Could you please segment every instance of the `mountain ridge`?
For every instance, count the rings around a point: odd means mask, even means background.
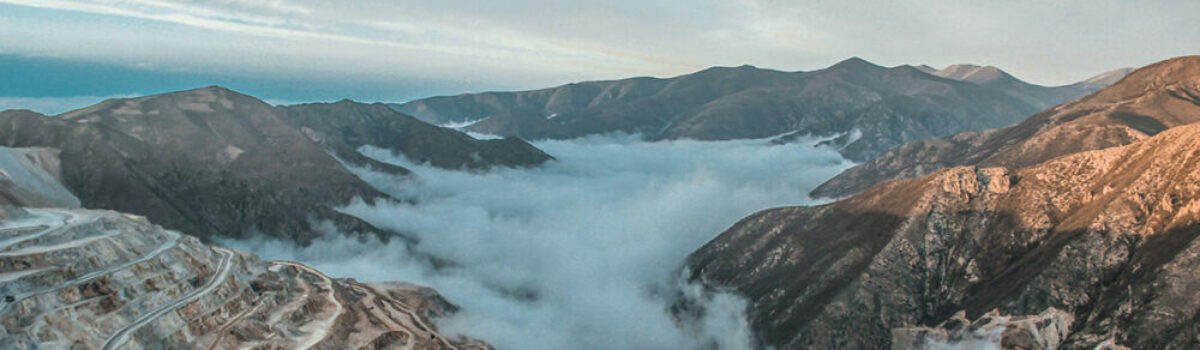
[[[820,70],[804,72],[783,72],[747,66],[711,68],[671,78],[643,78],[575,83],[546,89],[514,92],[491,92],[435,97],[389,106],[434,124],[469,124],[465,129],[476,132],[533,139],[562,139],[609,132],[639,133],[651,140],[683,139],[714,140],[769,137],[788,133],[836,136],[857,130],[866,136],[841,148],[844,156],[862,162],[886,150],[907,142],[966,130],[1005,127],[1038,110],[1095,91],[1077,87],[1046,88],[1018,81],[992,86],[939,77],[910,66],[885,67],[854,57]]]
[[[1078,100],[1060,105],[1036,114],[1018,124],[1006,128],[981,132],[970,131],[947,137],[913,142],[886,152],[869,161],[847,170],[815,189],[811,195],[822,197],[839,197],[849,195],[886,180],[919,176],[948,166],[977,164],[988,165],[1027,166],[1058,156],[1089,150],[1127,144],[1153,135],[1167,128],[1199,121],[1200,84],[1192,80],[1200,77],[1200,72],[1188,67],[1200,66],[1200,56],[1185,56],[1162,61],[1134,71],[1114,85]]]

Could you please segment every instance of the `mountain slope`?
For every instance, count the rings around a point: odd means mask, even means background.
[[[42,148],[14,148],[0,147],[0,206],[62,207],[69,208],[79,208],[80,200],[61,185],[61,167],[57,150]]]
[[[534,139],[548,138],[561,139],[608,132],[640,133],[651,139],[690,139],[711,140],[770,137],[788,133],[824,135],[847,135],[856,129],[862,138],[841,138],[846,145],[841,152],[851,159],[862,161],[905,142],[974,129],[986,129],[1007,126],[1043,108],[1078,97],[1095,90],[1044,88],[1012,79],[1015,83],[978,83],[937,77],[910,66],[884,68],[854,57],[822,70],[810,72],[782,72],[746,66],[731,68],[719,67],[668,79],[643,78],[579,83],[541,90],[518,92],[496,92],[432,98],[391,106],[433,124],[472,123],[465,128],[477,132]]]
[[[981,66],[969,64],[955,64],[939,70],[928,66],[918,66],[919,69],[944,78],[969,82],[1005,92],[1011,96],[1037,107],[1039,110],[1048,108],[1060,103],[1073,100],[1104,88],[1118,81],[1133,69],[1126,68],[1108,71],[1080,82],[1068,85],[1051,87],[1032,84],[1021,80],[994,66]]]
[[[851,194],[887,180],[920,176],[942,168],[961,165],[1001,165],[1018,167],[1036,164],[1055,157],[1085,151],[1123,145],[1147,138],[1168,128],[1200,121],[1200,56],[1187,56],[1168,60],[1145,67],[1131,73],[1118,83],[1087,97],[1049,109],[1034,115],[1019,124],[1007,128],[982,132],[966,132],[946,138],[917,141],[889,151],[870,161],[845,171],[816,189],[813,196],[837,197]]]
[[[246,348],[429,349],[491,349],[488,345],[470,339],[442,337],[433,324],[433,319],[447,315],[456,309],[430,289],[401,283],[365,283],[331,278],[303,264],[281,261],[266,262],[253,255],[201,243],[198,239],[151,224],[143,217],[108,211],[70,209],[80,204],[60,182],[58,152],[51,149],[13,149],[0,147],[0,296],[0,349],[50,348],[129,349],[158,348]],[[28,208],[21,205],[38,205],[44,208]]]
[[[290,262],[265,262],[253,255],[202,244],[196,239],[151,224],[141,217],[106,211],[54,209],[24,209],[5,207],[8,216],[0,227],[0,292],[7,298],[0,306],[0,346],[7,349],[40,348],[137,349],[157,348],[229,348],[428,349],[489,349],[488,345],[466,339],[449,339],[436,332],[431,320],[455,309],[430,289],[398,283],[370,284],[334,279],[306,266]]]
[[[316,142],[344,160],[381,169],[395,166],[386,163],[376,162],[358,153],[356,149],[368,145],[391,150],[419,163],[428,163],[434,166],[452,169],[485,169],[495,166],[524,167],[539,165],[552,157],[519,139],[478,140],[455,130],[434,126],[397,112],[382,104],[365,104],[344,100],[336,103],[323,103],[305,104],[282,107],[282,116],[287,123],[300,130]]]
[[[288,123],[300,120],[335,120],[356,114],[334,110],[315,110],[289,120],[287,109],[274,108],[257,99],[218,87],[207,88],[128,99],[116,99],[51,118],[27,111],[0,111],[0,145],[15,147],[47,147],[61,150],[63,183],[89,208],[102,208],[143,215],[167,227],[205,238],[260,234],[305,244],[333,229],[344,233],[376,235],[385,239],[391,236],[359,219],[332,209],[357,198],[370,202],[389,198],[354,175],[310,137],[313,131],[329,132],[338,138],[327,144],[339,155],[358,154],[347,138],[328,129],[376,128],[371,143],[405,127],[428,129],[429,125],[355,125],[359,119],[313,124],[306,133]],[[456,131],[437,129],[430,133],[402,134],[410,142],[433,145],[422,149],[393,150],[422,160],[420,152],[437,151],[440,158],[471,159],[496,145],[503,146],[511,157],[531,164],[545,154],[518,140],[495,143],[476,142]],[[393,173],[407,173],[406,169],[360,158],[354,160]],[[471,164],[481,165],[507,160],[483,158]],[[458,145],[454,148],[437,149],[445,144]]]
[[[1200,265],[1200,157],[1200,124],[1173,128],[1131,145],[1075,154],[1022,168],[954,167],[920,178],[885,183],[855,196],[825,206],[770,209],[742,220],[688,258],[692,278],[718,288],[732,288],[749,298],[752,323],[764,343],[783,348],[886,348],[895,341],[911,344],[914,326],[962,327],[965,319],[997,320],[1000,315],[1012,315],[1014,319],[1042,317],[1037,332],[1053,333],[1061,329],[1063,349],[1090,349],[1106,342],[1133,348],[1195,348],[1200,345],[1200,331],[1195,320],[1200,314],[1200,302],[1194,295],[1200,279],[1194,272]],[[1005,347],[1030,343],[1002,328]]]
[[[304,242],[322,234],[311,220],[325,220],[350,233],[385,235],[361,220],[334,211],[329,207],[356,198],[372,201],[387,197],[345,170],[337,161],[281,120],[273,107],[251,97],[216,87],[139,98],[110,100],[53,118],[21,112],[0,114],[0,144],[21,147],[50,147],[60,149],[64,183],[88,208],[105,208],[146,216],[158,223],[204,238],[218,236],[237,237],[256,230],[272,237]]]

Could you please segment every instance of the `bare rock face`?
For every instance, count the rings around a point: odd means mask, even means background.
[[[1051,308],[1040,314],[1017,316],[1003,316],[994,310],[973,321],[967,319],[964,312],[957,313],[949,319],[934,327],[911,327],[894,329],[892,333],[893,338],[892,349],[935,349],[951,347],[966,348],[981,348],[987,345],[999,345],[1000,349],[1025,350],[1047,350],[1058,349],[1068,334],[1074,320],[1071,314]]]
[[[849,198],[823,206],[773,209],[749,216],[690,256],[687,262],[694,279],[719,288],[732,288],[750,299],[751,322],[762,343],[782,348],[872,349],[893,346],[893,330],[942,324],[961,310],[972,321],[995,309],[1000,315],[1038,315],[1053,307],[1073,317],[1059,349],[1090,349],[1100,345],[1143,349],[1200,347],[1200,300],[1195,297],[1200,277],[1200,173],[1200,124],[1176,127],[1130,145],[1076,154],[1021,168],[956,166],[920,178],[888,182]]]
[[[1124,145],[1148,138],[1168,128],[1200,121],[1200,55],[1170,59],[1136,70],[1117,83],[1093,95],[1043,111],[1014,126],[985,132],[969,131],[948,137],[913,142],[891,150],[863,164],[847,170],[815,189],[812,194],[817,197],[841,197],[856,193],[888,180],[917,177],[948,167],[967,165],[1024,167],[1069,154]],[[1112,80],[1111,74],[1096,81]]]
[[[822,70],[807,72],[783,72],[750,67],[718,67],[669,79],[639,78],[571,84],[545,90],[472,94],[424,99],[392,107],[434,124],[473,122],[466,129],[479,132],[530,139],[562,139],[609,132],[640,133],[651,139],[682,139],[717,140],[770,137],[788,133],[832,136],[857,131],[862,137],[844,140],[841,152],[850,159],[862,162],[888,149],[915,140],[948,135],[964,130],[997,128],[1010,125],[1046,107],[1079,97],[1096,90],[1090,87],[1040,87],[1016,79],[980,81],[935,76],[912,66],[885,68],[854,57]]]
[[[332,278],[296,262],[265,262],[252,255],[218,247],[207,246],[194,238],[150,224],[145,218],[113,212],[71,209],[24,209],[0,222],[0,327],[0,348],[163,349],[212,349],[251,348],[292,349],[489,349],[488,345],[468,339],[443,337],[430,321],[455,309],[430,289],[403,284],[368,284]]]

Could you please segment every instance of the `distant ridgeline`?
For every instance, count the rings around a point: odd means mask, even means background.
[[[927,66],[881,67],[855,57],[821,70],[806,72],[783,72],[747,66],[732,68],[719,67],[668,79],[644,78],[576,83],[542,90],[514,92],[493,92],[429,98],[390,106],[430,123],[464,125],[469,131],[528,139],[563,139],[608,132],[639,133],[652,140],[677,139],[720,140],[770,137],[787,134],[800,135],[843,136],[835,141],[846,158],[861,162],[904,143],[971,130],[981,130],[1009,126],[1042,109],[1089,94],[1114,82],[1127,71],[1119,70],[1068,86],[1046,87],[1026,83],[994,67],[957,65],[939,71]]]

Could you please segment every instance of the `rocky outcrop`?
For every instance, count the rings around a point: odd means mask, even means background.
[[[965,166],[941,170],[920,178],[888,182],[841,201],[822,206],[772,209],[745,218],[689,257],[688,264],[693,279],[718,288],[732,288],[749,299],[751,323],[763,343],[781,348],[879,348],[892,346],[894,330],[941,324],[963,310],[965,319],[976,319],[993,310],[1003,315],[1038,315],[1052,308],[1071,314],[1072,320],[1059,349],[1090,349],[1099,345],[1144,349],[1200,347],[1200,301],[1193,292],[1200,287],[1200,235],[1200,124],[1172,128],[1130,145],[1076,154],[1021,168]],[[1158,85],[1166,91],[1178,91],[1169,83]]]
[[[518,138],[510,138],[494,140],[479,140],[455,130],[431,125],[395,111],[383,104],[365,104],[344,100],[336,103],[316,103],[282,107],[284,120],[345,161],[393,173],[406,173],[404,169],[394,169],[395,165],[379,162],[361,155],[357,150],[367,145],[388,149],[417,163],[424,163],[443,168],[485,170],[494,166],[517,167],[537,166],[553,158]]]
[[[1200,55],[1171,59],[1148,66],[1131,73],[1115,85],[1087,97],[1043,111],[1016,125],[1002,129],[982,132],[970,131],[947,137],[914,142],[891,150],[865,163],[845,171],[814,190],[812,195],[818,197],[840,197],[852,194],[888,180],[917,177],[948,167],[965,165],[1022,167],[1039,163],[1059,156],[1129,144],[1152,136],[1168,128],[1200,121]],[[1113,73],[1105,77],[1111,80]]]
[[[1071,314],[1051,308],[1040,314],[1017,316],[1003,316],[993,310],[973,322],[967,319],[964,312],[957,313],[949,319],[934,327],[913,327],[893,329],[892,349],[900,350],[905,349],[984,348],[997,345],[1004,349],[1043,350],[1058,349],[1068,334],[1074,320]]]
[[[770,137],[788,133],[830,136],[856,133],[862,137],[843,139],[842,153],[849,158],[861,162],[891,148],[912,141],[975,129],[982,130],[1010,125],[1046,107],[1082,96],[1096,90],[1076,87],[1049,88],[1029,84],[999,72],[1012,79],[980,81],[938,77],[911,66],[884,68],[854,57],[823,70],[808,72],[782,72],[746,66],[731,68],[719,67],[669,79],[642,78],[578,83],[542,90],[518,92],[499,92],[430,98],[392,106],[434,124],[471,123],[466,129],[484,133],[533,139],[562,139],[609,132],[639,133],[652,140],[681,139],[717,140]]]
[[[399,152],[417,160],[454,168],[484,168],[494,165],[529,166],[549,157],[520,140],[477,141],[459,132],[428,126],[382,107],[352,103],[276,108],[250,96],[214,86],[207,88],[128,99],[114,99],[52,118],[29,111],[0,111],[0,145],[12,147],[47,147],[61,150],[61,176],[66,187],[80,199],[84,207],[109,209],[146,216],[156,223],[203,238],[222,237],[236,238],[254,234],[305,244],[327,232],[319,223],[330,223],[335,230],[350,234],[378,236],[385,240],[392,236],[359,219],[332,209],[358,198],[368,202],[390,199],[349,171],[331,152],[348,162],[395,174],[408,170],[358,155],[356,148],[370,143]]]
[[[259,260],[255,255],[206,245],[194,238],[150,224],[145,218],[108,211],[52,209],[8,209],[20,211],[0,222],[0,282],[0,348],[164,349],[303,348],[340,349],[489,349],[488,345],[468,339],[446,337],[438,333],[431,320],[454,311],[454,307],[427,288],[397,283],[373,284],[331,278],[307,266],[292,262]]]

